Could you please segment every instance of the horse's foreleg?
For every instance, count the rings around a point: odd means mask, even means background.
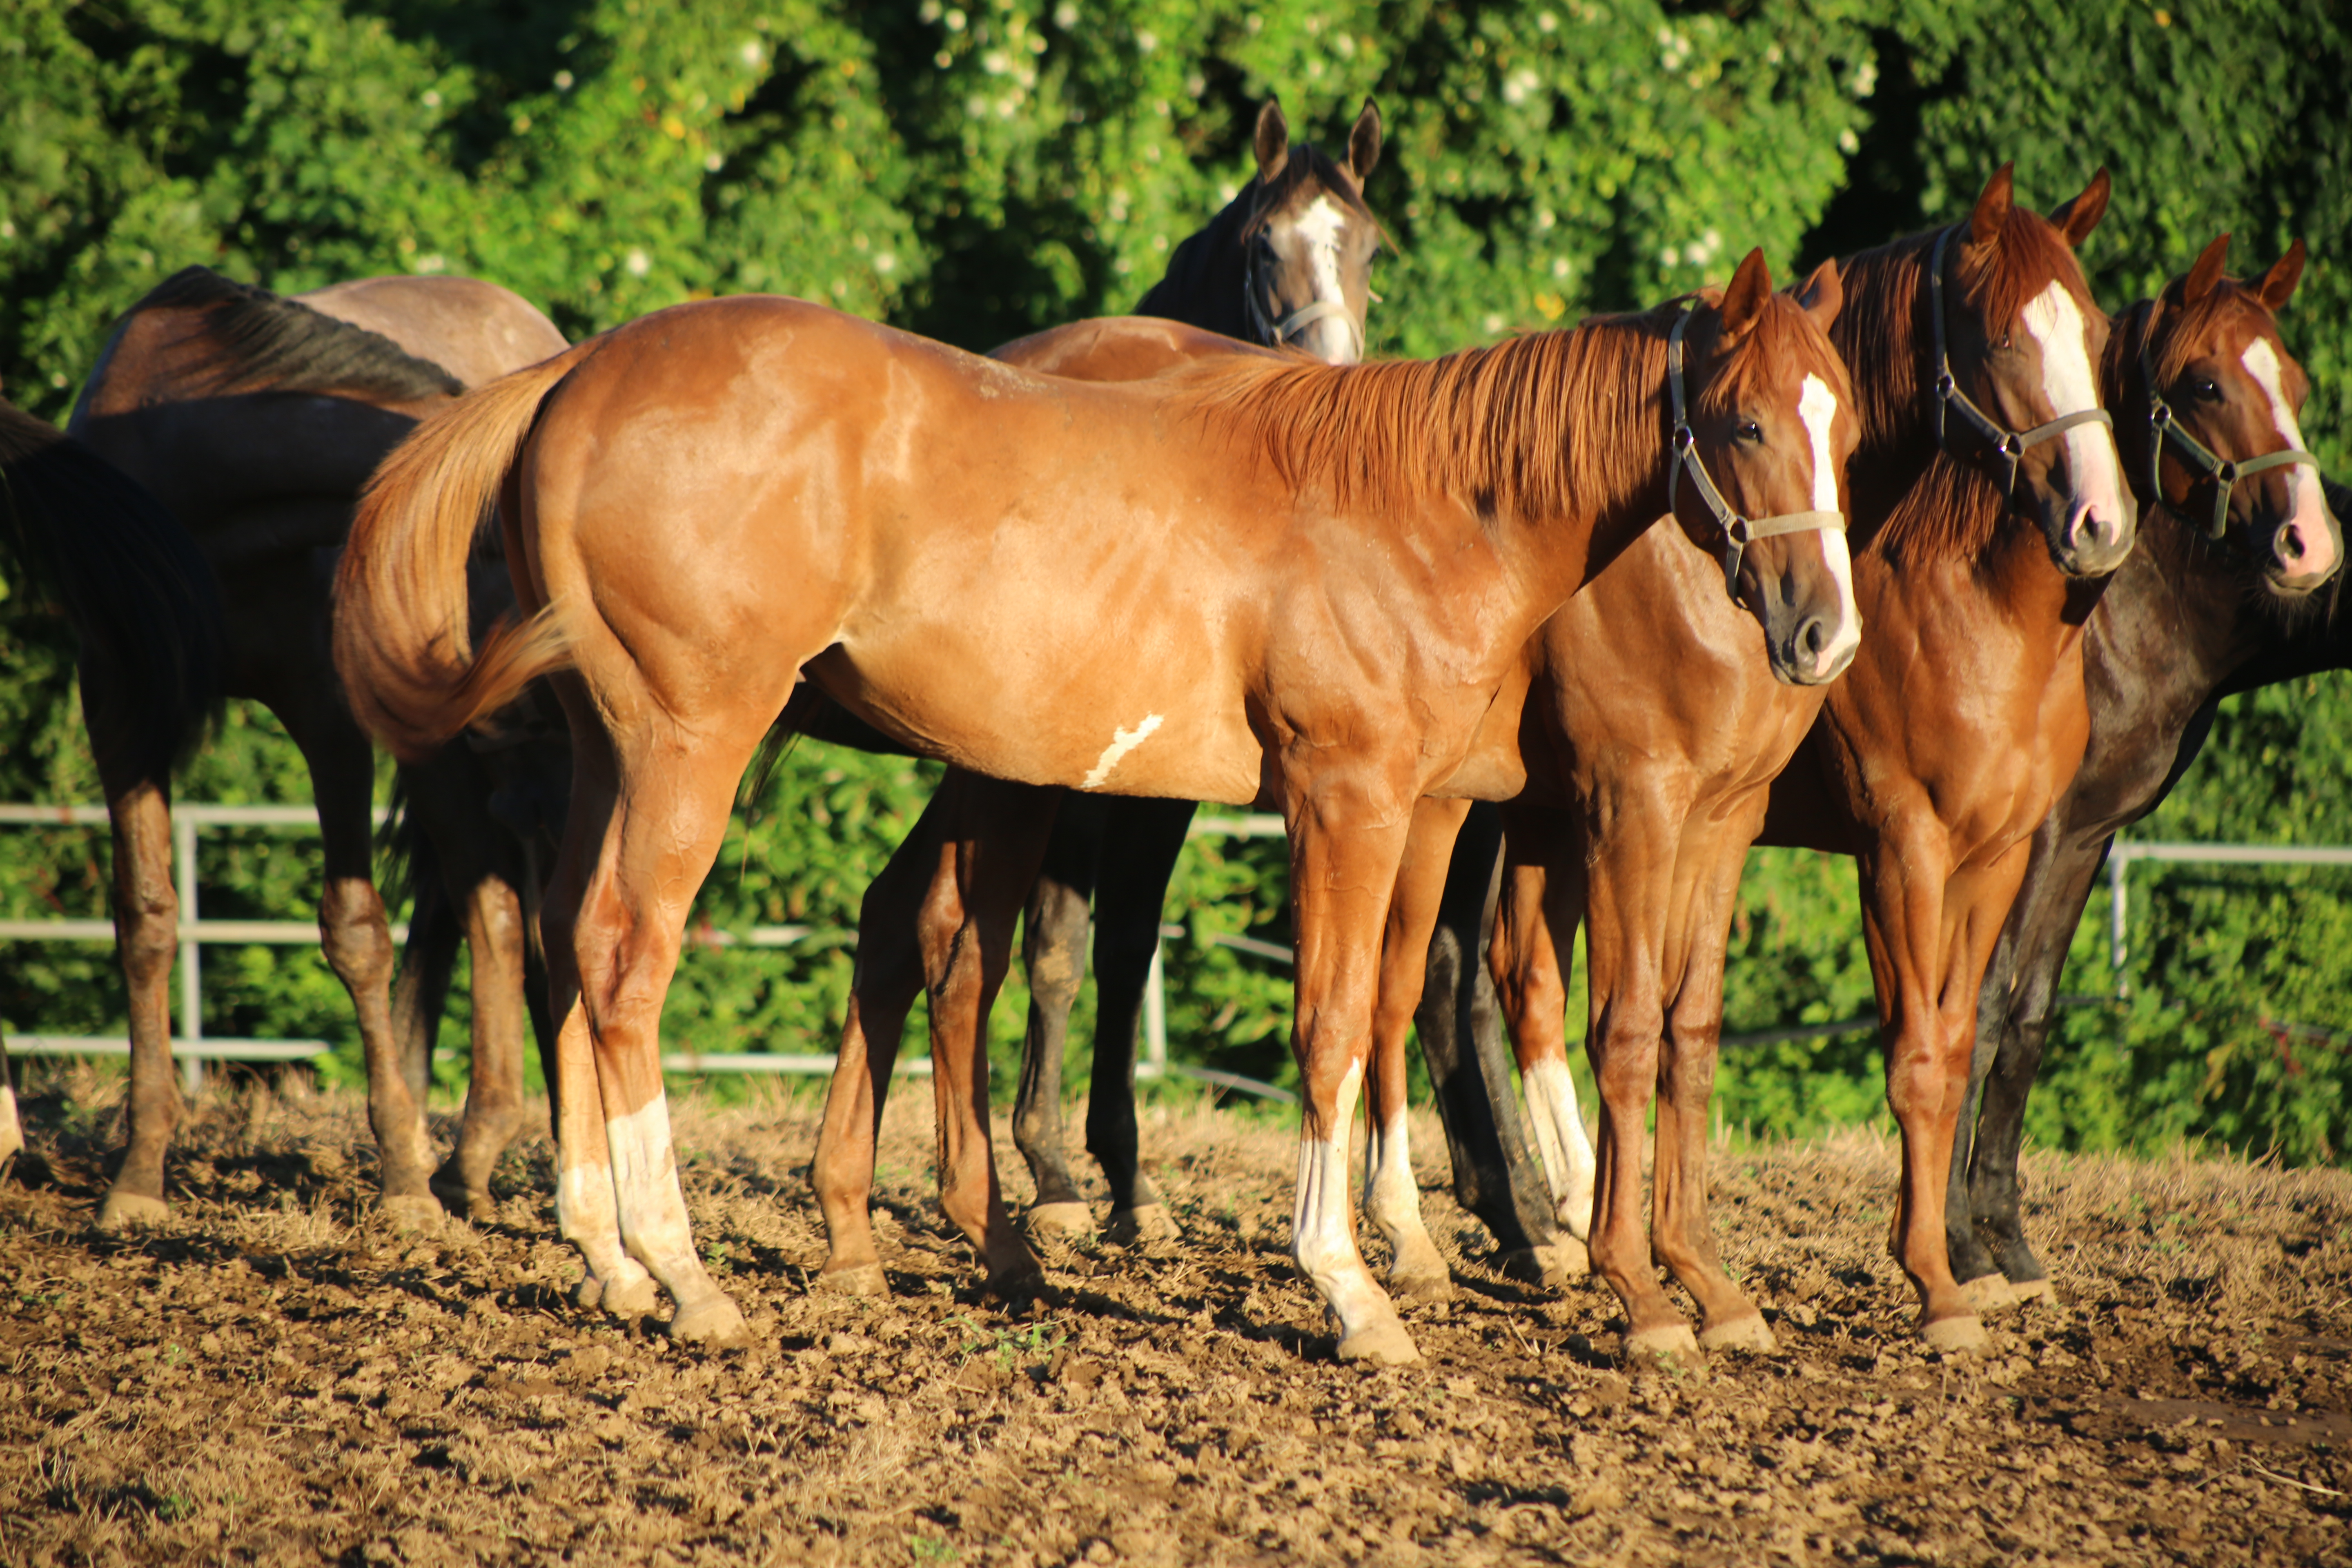
[[[922,912],[921,937],[929,991],[941,1207],[982,1255],[992,1292],[1011,1296],[1029,1287],[1038,1272],[1036,1258],[1014,1230],[1002,1196],[991,1140],[987,1031],[990,1010],[1009,968],[1013,929],[1027,891],[1035,880],[1058,802],[1058,792],[958,772],[941,785],[958,792],[941,828],[947,849]]]
[[[1068,1023],[1084,975],[1089,918],[1106,800],[1082,795],[1061,804],[1024,919],[1024,958],[1031,995],[1013,1124],[1014,1142],[1032,1172],[1036,1198],[1024,1216],[1032,1231],[1090,1232],[1094,1222],[1069,1168],[1062,1104],[1062,1083]]]
[[[1580,1250],[1590,1237],[1593,1222],[1597,1159],[1583,1121],[1566,1051],[1567,974],[1587,895],[1581,833],[1566,813],[1516,805],[1506,810],[1507,854],[1496,921],[1487,957],[1500,1005],[1508,1024],[1534,1136],[1559,1224]]]
[[[2026,1107],[2051,1030],[2069,946],[2102,862],[2101,846],[2063,837],[2053,850],[2037,837],[2032,860],[1980,993],[1979,1020],[1996,1014],[1999,1034],[1989,1042],[1980,1026],[1977,1052],[1992,1059],[1971,1063],[1972,1090],[1981,1085],[1982,1117],[1971,1130],[1963,1122],[1962,1137],[1973,1132],[1960,1209],[1946,1217],[1948,1233],[1964,1232],[1973,1251],[1953,1251],[1953,1270],[1969,1291],[1993,1300],[1986,1286],[2006,1280],[2001,1296],[2011,1300],[2047,1296],[2052,1290],[2046,1271],[2027,1243],[2021,1217],[2019,1163]],[[1956,1140],[1954,1170],[1960,1170],[1963,1143]]]
[[[1560,1234],[1545,1171],[1529,1144],[1514,1083],[1512,1058],[1486,957],[1493,936],[1503,849],[1502,812],[1494,805],[1473,805],[1458,834],[1426,955],[1421,1001],[1413,1020],[1444,1131],[1455,1198],[1493,1233],[1505,1272],[1542,1284],[1558,1284],[1586,1270],[1583,1245]]]
[[[1747,848],[1760,823],[1762,799],[1756,800],[1756,817],[1731,823],[1687,822],[1683,857],[1676,872],[1682,903],[1669,933],[1666,973],[1680,976],[1668,1005],[1656,1130],[1653,1230],[1654,1247],[1699,1306],[1703,1347],[1773,1352],[1778,1344],[1754,1302],[1734,1284],[1723,1265],[1709,1219],[1706,1165],[1709,1109],[1720,1040],[1726,949]]]
[[[1367,1089],[1370,1132],[1363,1201],[1366,1213],[1389,1241],[1393,1254],[1387,1281],[1391,1293],[1408,1300],[1445,1300],[1454,1295],[1450,1270],[1427,1232],[1421,1214],[1418,1186],[1411,1164],[1406,1075],[1408,1039],[1426,974],[1428,948],[1452,861],[1453,847],[1470,803],[1423,799],[1417,803],[1386,919]]]
[[[1108,1235],[1120,1242],[1175,1237],[1179,1229],[1141,1166],[1134,1082],[1144,1004],[1170,882],[1195,810],[1190,801],[1129,798],[1112,802],[1099,865],[1094,959],[1097,990],[1097,1026],[1086,1128],[1087,1149],[1103,1172],[1112,1199]]]
[[[105,1229],[163,1222],[170,1214],[163,1194],[163,1162],[183,1106],[173,1068],[169,980],[177,948],[178,901],[174,886],[168,795],[162,783],[143,779],[126,782],[106,780],[112,835],[114,921],[128,994],[131,1049],[127,1143],[121,1165],[99,1212],[99,1225]]]
[[[25,1142],[4,1031],[0,1033],[0,1175],[5,1175],[11,1163],[25,1146]]]
[[[1297,932],[1294,1043],[1303,1084],[1301,1139],[1293,1237],[1294,1258],[1339,1321],[1339,1357],[1394,1363],[1418,1360],[1420,1355],[1388,1297],[1362,1262],[1353,1234],[1349,1140],[1370,1047],[1370,1029],[1379,984],[1381,936],[1412,819],[1412,791],[1342,778],[1315,780],[1287,813],[1292,847],[1293,897]]]
[[[866,893],[861,903],[856,967],[844,1030],[812,1166],[812,1181],[826,1226],[829,1248],[816,1288],[850,1294],[882,1294],[887,1287],[872,1236],[869,1207],[878,1127],[909,1009],[925,986],[919,930],[925,900],[941,852],[940,828],[941,807],[937,795]]]

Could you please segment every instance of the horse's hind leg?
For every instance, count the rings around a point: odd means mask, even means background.
[[[1014,1142],[1031,1169],[1036,1198],[1024,1217],[1031,1231],[1090,1231],[1093,1219],[1069,1169],[1062,1103],[1062,1080],[1069,1016],[1084,976],[1089,915],[1107,809],[1115,803],[1084,795],[1062,801],[1024,921],[1024,959],[1032,994],[1013,1124]]]
[[[1707,1122],[1721,1031],[1723,984],[1729,926],[1746,853],[1759,822],[1732,825],[1694,823],[1685,829],[1702,841],[1687,847],[1677,874],[1685,903],[1671,932],[1665,973],[1681,976],[1668,1010],[1657,1111],[1653,1232],[1654,1248],[1699,1306],[1703,1347],[1771,1352],[1778,1346],[1755,1303],[1738,1288],[1723,1267],[1707,1211]]]
[[[990,1008],[1010,966],[1013,932],[1027,890],[1035,880],[1060,796],[1055,791],[993,780],[957,771],[942,783],[941,795],[954,791],[940,822],[943,853],[923,908],[920,931],[929,1005],[940,1198],[942,1210],[982,1254],[990,1290],[1009,1296],[1025,1289],[1037,1275],[1037,1259],[1014,1231],[1002,1197],[991,1140],[987,1029]]]
[[[941,812],[937,795],[863,897],[856,963],[844,1031],[812,1165],[811,1178],[828,1234],[829,1255],[818,1277],[816,1288],[850,1294],[882,1294],[888,1289],[872,1237],[869,1208],[878,1127],[908,1012],[924,984],[919,929],[923,905],[940,858]]]
[[[1387,915],[1367,1088],[1370,1130],[1364,1194],[1364,1210],[1391,1245],[1392,1258],[1387,1280],[1392,1294],[1407,1300],[1448,1300],[1454,1293],[1449,1268],[1427,1232],[1420,1212],[1419,1189],[1411,1165],[1406,1085],[1407,1043],[1427,970],[1426,958],[1452,861],[1452,847],[1470,805],[1467,801],[1419,800]]]
[[[1581,837],[1572,819],[1557,811],[1517,805],[1507,810],[1507,854],[1497,915],[1488,956],[1501,1009],[1508,1021],[1536,1147],[1572,1273],[1582,1274],[1590,1267],[1585,1247],[1594,1222],[1596,1157],[1583,1122],[1567,1056],[1565,978],[1586,901]]]
[[[1095,1049],[1087,1121],[1087,1147],[1104,1173],[1111,1201],[1108,1235],[1119,1243],[1175,1237],[1179,1229],[1141,1165],[1134,1076],[1144,1005],[1168,887],[1196,808],[1191,801],[1129,798],[1113,802],[1100,859],[1094,957],[1097,1003]]]
[[[463,933],[428,854],[420,849],[415,859],[410,917],[393,991],[392,1012],[404,1079],[417,1103],[425,1105],[433,1079],[432,1062]]]
[[[169,1217],[163,1187],[164,1159],[183,1104],[173,1069],[169,980],[177,948],[178,901],[173,878],[173,854],[168,797],[160,781],[105,779],[112,832],[114,920],[128,993],[131,1048],[127,1145],[120,1166],[98,1215],[102,1229],[163,1222]]]

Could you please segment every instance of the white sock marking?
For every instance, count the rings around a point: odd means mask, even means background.
[[[609,1119],[606,1124],[622,1238],[630,1255],[644,1264],[683,1306],[709,1285],[695,1250],[677,1179],[665,1091],[635,1112]]]
[[[1564,1059],[1543,1059],[1523,1069],[1522,1078],[1531,1123],[1554,1200],[1556,1217],[1580,1240],[1589,1238],[1597,1161],[1580,1116],[1573,1079]]]
[[[1093,768],[1081,782],[1079,788],[1089,790],[1100,788],[1125,757],[1160,728],[1163,721],[1163,715],[1154,713],[1146,715],[1134,730],[1118,729]]]
[[[1297,1263],[1340,1321],[1342,1338],[1394,1314],[1394,1308],[1363,1262],[1355,1244],[1350,1225],[1349,1134],[1360,1082],[1360,1068],[1351,1064],[1339,1084],[1329,1124],[1335,1136],[1328,1141],[1302,1137],[1294,1214],[1293,1254]]]
[[[1393,1247],[1399,1262],[1416,1274],[1427,1269],[1433,1261],[1444,1267],[1425,1227],[1419,1205],[1418,1186],[1412,1173],[1405,1114],[1400,1112],[1391,1122],[1372,1127],[1364,1194],[1365,1210]]]
[[[1837,468],[1832,445],[1832,433],[1838,405],[1835,394],[1817,375],[1808,374],[1803,380],[1798,409],[1811,440],[1812,461],[1812,507],[1820,511],[1841,511]],[[1825,562],[1839,589],[1839,621],[1832,636],[1820,657],[1822,668],[1844,665],[1860,645],[1861,623],[1853,585],[1850,551],[1843,531],[1817,531]]]
[[[2086,321],[2063,283],[2054,280],[2022,310],[2023,323],[2042,352],[2043,388],[2054,417],[2100,405],[2090,360]],[[2118,526],[2125,516],[2119,463],[2111,429],[2104,424],[2087,423],[2071,427],[2063,437],[2078,501]]]
[[[2306,552],[2301,567],[2309,573],[2325,573],[2333,563],[2332,539],[2322,515],[2324,500],[2316,469],[2297,464],[2287,470],[2292,489],[2289,521],[2298,527]],[[2284,395],[2282,366],[2268,339],[2258,335],[2241,354],[2242,362],[2262,387],[2271,405],[2273,423],[2287,447],[2305,449],[2296,416]]]

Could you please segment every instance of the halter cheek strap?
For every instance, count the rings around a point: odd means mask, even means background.
[[[2219,542],[2227,532],[2229,509],[2236,483],[2260,473],[2295,464],[2319,468],[2318,459],[2306,450],[2292,447],[2242,461],[2223,458],[2182,426],[2160,392],[2150,350],[2155,326],[2153,308],[2139,341],[2139,363],[2150,405],[2149,422],[2148,494],[2155,502],[2169,506],[2161,485],[2161,459],[2168,444],[2178,458],[2200,477],[2217,482],[2212,514],[2202,529],[2209,539]],[[2193,524],[2198,521],[2180,508],[2173,509]]]
[[[1943,263],[1947,245],[1958,226],[1939,232],[1934,247],[1929,271],[1935,354],[1934,393],[1937,398],[1937,437],[1939,448],[1949,452],[1948,416],[1955,411],[1978,432],[2007,464],[2003,483],[2003,494],[2013,496],[2020,460],[2026,450],[2082,424],[2099,423],[2114,427],[2112,415],[2098,406],[2065,414],[2024,432],[2013,432],[1991,418],[1958,386],[1948,363],[1945,327]]]
[[[1756,520],[1747,519],[1729,506],[1707,472],[1697,450],[1695,434],[1687,421],[1683,370],[1684,361],[1683,337],[1690,317],[1692,303],[1686,300],[1672,329],[1668,343],[1668,379],[1673,417],[1672,457],[1668,471],[1668,510],[1673,510],[1679,479],[1686,468],[1701,501],[1723,531],[1724,540],[1717,552],[1725,574],[1727,591],[1736,601],[1738,575],[1747,544],[1757,541],[1811,530],[1845,530],[1848,521],[1841,511],[1812,510],[1783,513]]]

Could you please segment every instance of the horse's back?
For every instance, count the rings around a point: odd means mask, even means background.
[[[1270,351],[1214,331],[1162,318],[1132,316],[1087,320],[1050,329],[992,349],[990,358],[1034,372],[1082,380],[1112,383],[1146,379],[1223,353],[1278,358]]]
[[[471,388],[548,358],[570,347],[562,334],[545,315],[521,297],[496,284],[467,278],[392,276],[352,280],[294,297],[322,315],[381,334],[415,357],[437,364]]]

